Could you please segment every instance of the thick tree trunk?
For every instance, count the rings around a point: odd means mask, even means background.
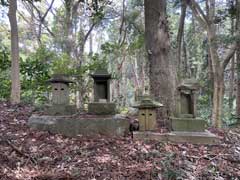
[[[166,10],[166,0],[145,0],[145,35],[146,49],[148,56],[149,63],[150,93],[155,96],[156,100],[164,104],[165,110],[158,112],[158,118],[161,122],[167,119],[168,112],[170,112],[171,103],[173,102],[173,95],[172,91],[174,90],[171,86],[172,81],[169,77],[171,72],[170,70],[169,53],[170,48],[169,35]]]
[[[212,65],[213,75],[213,100],[212,119],[212,124],[216,127],[220,128],[221,127],[222,115],[223,100],[224,92],[224,70],[221,66],[217,52],[217,49],[215,41],[215,32],[214,27],[210,26],[210,27],[207,32],[208,32],[208,39],[210,51]]]
[[[238,121],[239,124],[240,122],[240,42],[238,38],[237,47],[238,47],[237,50],[236,62],[237,64],[237,89],[236,106],[236,114]],[[237,0],[236,0],[237,14],[236,26],[236,30],[238,33],[236,34],[239,34],[240,30],[240,2]]]
[[[12,104],[16,104],[20,103],[20,78],[19,61],[19,57],[18,30],[16,14],[17,8],[17,0],[10,0],[9,3],[9,12],[8,14],[10,23],[11,31],[11,82],[12,80],[11,87],[11,102]]]
[[[222,70],[220,68],[219,71],[214,74],[214,81],[213,98],[213,103],[212,118],[212,122],[214,127],[216,127],[220,128],[222,124],[222,120],[221,122],[222,116],[223,99],[224,93],[224,85],[223,76],[224,74]]]

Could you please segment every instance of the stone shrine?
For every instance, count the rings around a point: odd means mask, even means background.
[[[110,82],[112,78],[111,76],[106,69],[98,69],[95,73],[90,75],[93,78],[94,82],[94,102],[88,104],[88,111],[90,114],[107,115],[115,114],[116,108],[116,107],[115,103],[110,102]]]
[[[170,118],[172,123],[172,129],[175,131],[198,131],[200,132],[205,130],[206,122],[200,118],[197,118],[196,98],[196,93],[199,88],[199,85],[196,80],[192,79],[185,79],[177,88],[177,102],[176,113],[176,117],[172,117]]]
[[[75,105],[71,105],[69,104],[70,100],[69,92],[69,84],[74,82],[65,77],[67,76],[66,75],[60,74],[54,74],[51,79],[47,81],[47,82],[51,84],[51,92],[52,94],[51,105],[46,108],[46,113],[50,115],[70,115],[75,113],[76,112],[76,108]]]
[[[163,105],[159,103],[152,100],[149,95],[143,95],[139,103],[136,105],[132,107],[134,107],[139,109],[138,115],[139,125],[139,130],[142,131],[147,131],[154,130],[157,128],[156,117],[156,109],[163,106]]]

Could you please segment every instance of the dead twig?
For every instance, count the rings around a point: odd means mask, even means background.
[[[3,140],[2,138],[0,141],[6,143],[10,148],[11,146],[12,150],[14,150],[17,154],[21,156],[29,159],[32,163],[37,164],[37,160],[36,159],[32,157],[28,154],[24,152],[23,152],[10,141],[12,140],[7,139]]]

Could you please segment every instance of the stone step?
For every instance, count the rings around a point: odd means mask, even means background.
[[[33,128],[36,129],[41,130],[48,131],[52,133],[58,133],[63,135],[72,137],[74,136],[81,135],[85,135],[90,136],[99,134],[103,135],[116,136],[123,136],[128,131],[129,127],[129,120],[124,118],[116,117],[118,116],[104,117],[99,116],[101,117],[82,118],[71,116],[55,116],[37,115],[33,115],[29,118],[28,123],[28,125]]]
[[[210,131],[198,132],[191,132],[175,131],[168,133],[163,133],[165,134],[147,131],[138,131],[140,132],[135,132],[133,133],[133,137],[134,139],[143,140],[156,140],[162,142],[170,142],[183,143],[202,144],[218,144],[219,142],[219,138],[215,135],[209,132]]]

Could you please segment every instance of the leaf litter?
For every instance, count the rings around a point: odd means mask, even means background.
[[[52,134],[48,132],[39,131],[32,129],[27,126],[27,122],[32,112],[32,107],[28,105],[11,106],[8,102],[0,102],[0,180],[85,180],[112,179],[117,180],[128,179],[132,180],[137,179],[151,179],[155,180],[176,179],[240,179],[240,128],[226,130],[210,129],[211,132],[218,134],[221,138],[221,143],[218,145],[197,145],[186,143],[179,144],[167,142],[147,141],[132,140],[131,136],[127,137],[109,137],[97,135],[94,137],[79,136],[71,138],[63,136],[59,134]]]

